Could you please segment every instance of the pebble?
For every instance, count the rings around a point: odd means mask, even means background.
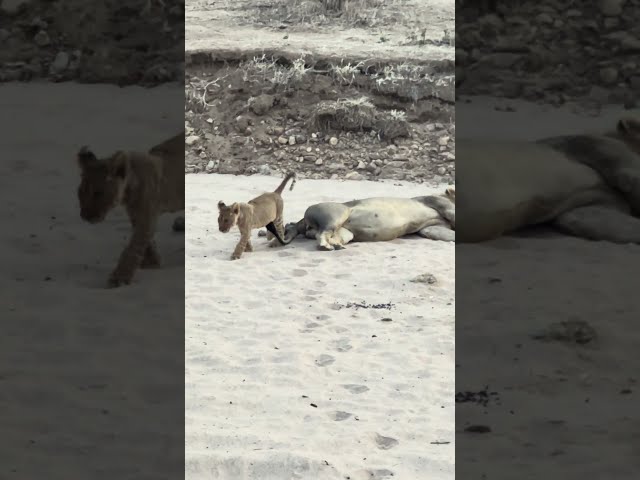
[[[338,138],[334,137],[331,137],[329,140],[330,145],[334,146],[338,144]]]
[[[43,30],[40,30],[34,37],[35,44],[41,47],[47,46],[51,43],[50,38],[47,32]]]
[[[195,143],[199,141],[199,136],[195,135],[190,135],[192,136],[187,136],[185,139],[185,143],[190,146],[195,144]]]
[[[285,136],[282,136],[278,137],[278,143],[282,145],[284,145],[288,144],[289,141],[288,138],[284,137]]]

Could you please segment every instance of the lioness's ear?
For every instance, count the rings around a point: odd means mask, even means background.
[[[225,207],[226,207],[225,203],[223,201],[219,201],[218,204],[218,206],[219,210],[220,210]]]
[[[83,169],[97,162],[97,159],[94,153],[90,150],[88,146],[82,146],[77,155],[77,161],[79,165]]]
[[[640,120],[630,117],[626,117],[621,119],[620,119],[617,125],[617,129],[618,133],[630,135],[640,135]]]
[[[238,203],[233,203],[231,207],[233,214],[235,215],[239,214],[239,207]]]
[[[121,151],[117,151],[111,158],[109,161],[109,174],[114,177],[120,179],[124,179],[128,172],[128,157],[126,153]]]

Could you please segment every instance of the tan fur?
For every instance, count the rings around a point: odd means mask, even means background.
[[[132,234],[128,243],[122,252],[115,268],[109,276],[108,285],[114,287],[130,283],[138,267],[147,268],[160,266],[160,259],[153,239],[158,217],[161,213],[176,212],[184,209],[184,132],[183,132],[151,148],[147,153],[119,151],[108,157],[99,159],[86,147],[81,148],[77,158],[81,171],[81,181],[78,192],[82,219],[90,223],[100,223],[112,209],[121,204],[125,207],[132,225]]]
[[[573,226],[579,218],[582,228],[589,224],[590,237],[606,240],[625,238],[634,243],[638,235],[628,235],[629,226],[636,223],[632,214],[640,214],[640,120],[630,117],[619,119],[614,129],[602,135],[591,134],[553,137],[534,142],[526,141],[484,141],[458,138],[456,144],[458,169],[466,174],[457,178],[457,185],[461,187],[461,220],[457,233],[459,242],[479,242],[493,239],[525,227],[549,223],[561,226],[568,223]],[[593,218],[601,219],[600,207],[606,207],[617,223],[596,225],[596,220],[588,221],[588,214],[593,213]],[[626,225],[620,224],[626,218]]]
[[[245,251],[249,252],[253,250],[250,239],[252,229],[261,228],[273,223],[281,239],[284,239],[283,210],[284,203],[281,194],[287,182],[293,178],[290,191],[295,184],[295,174],[289,173],[274,192],[265,193],[245,203],[234,203],[230,206],[225,205],[221,200],[218,204],[219,214],[218,218],[219,232],[228,233],[236,224],[240,231],[241,237],[231,256],[232,260],[239,259]],[[271,246],[278,246],[277,240],[273,240]]]

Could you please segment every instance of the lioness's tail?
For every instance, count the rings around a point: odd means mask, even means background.
[[[287,183],[290,179],[294,179],[289,190],[292,190],[296,182],[296,176],[295,172],[291,172],[286,175],[286,176],[282,182],[274,192],[275,193],[282,194],[283,191]]]
[[[283,245],[288,245],[295,238],[294,234],[288,241],[281,238],[273,222],[270,222],[270,223],[266,225],[266,229],[273,234],[276,239]]]

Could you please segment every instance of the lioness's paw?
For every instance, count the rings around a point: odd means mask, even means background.
[[[232,254],[230,258],[231,260],[235,260],[240,259],[241,255],[239,254],[234,254],[236,253]]]

